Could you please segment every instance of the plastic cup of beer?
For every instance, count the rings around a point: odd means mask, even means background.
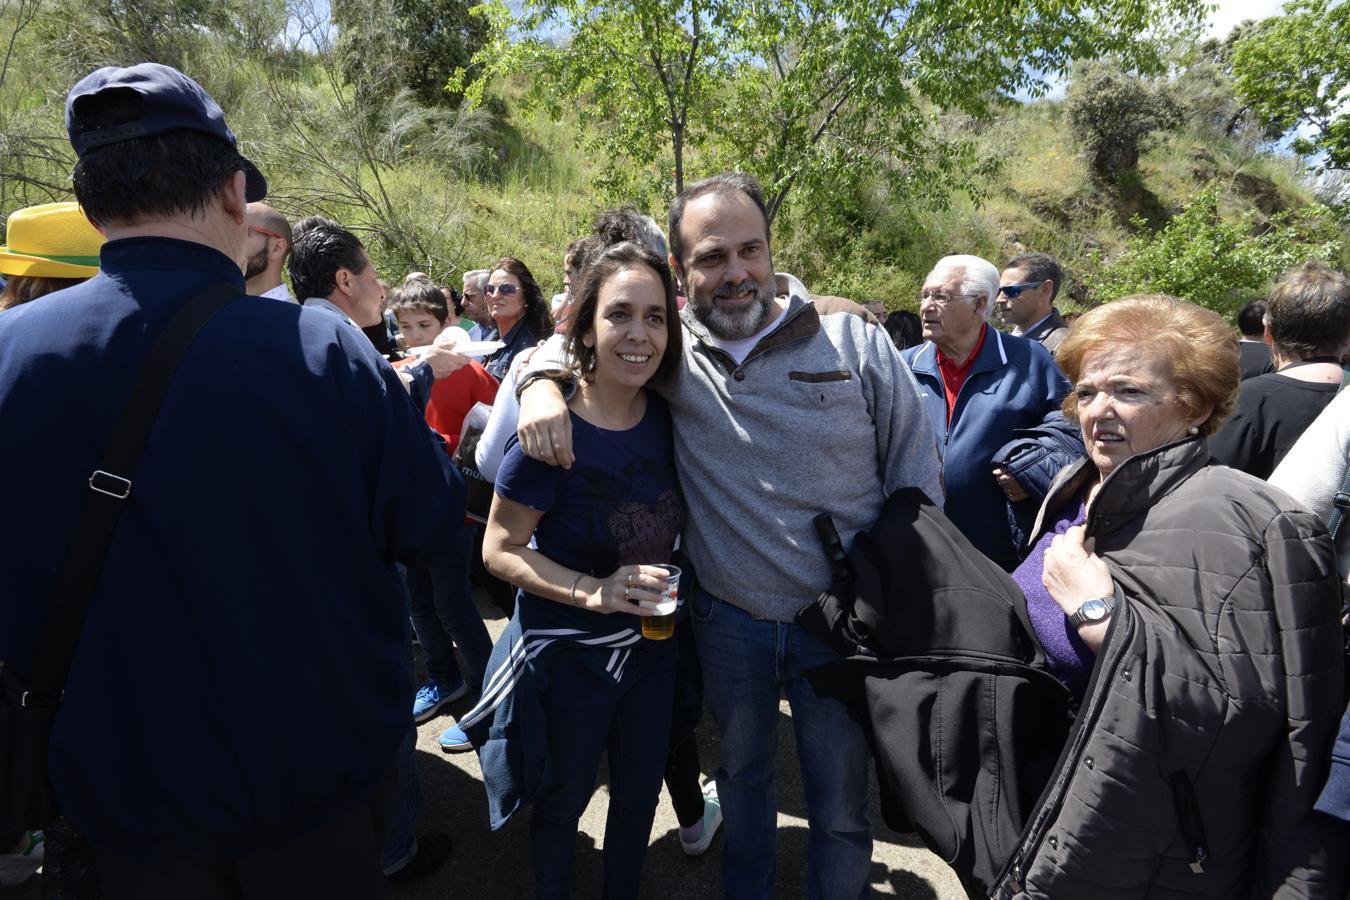
[[[679,583],[681,572],[680,568],[673,565],[663,564],[655,567],[665,569],[667,573],[666,585],[659,601],[640,601],[639,605],[655,611],[657,615],[641,617],[641,629],[644,637],[654,640],[664,640],[673,636],[675,627],[675,615],[678,607]]]

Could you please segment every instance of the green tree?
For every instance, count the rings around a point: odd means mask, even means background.
[[[1180,109],[1165,83],[1149,83],[1108,63],[1092,62],[1084,65],[1076,74],[1066,95],[1065,114],[1073,134],[1087,149],[1094,173],[1103,178],[1115,178],[1137,169],[1142,142],[1153,133],[1174,127],[1180,120]]]
[[[496,0],[476,8],[490,35],[474,58],[481,66],[475,78],[462,71],[450,80],[450,90],[465,89],[471,103],[483,102],[485,88],[496,79],[528,72],[530,82],[523,102],[545,108],[556,118],[574,110],[606,165],[600,176],[600,187],[614,197],[647,200],[673,183],[676,192],[683,188],[688,149],[704,142],[709,97],[730,76],[729,48],[725,46],[727,4],[722,0],[637,0],[631,3],[608,0],[528,0],[518,15]]]
[[[475,59],[484,65],[476,81],[454,80],[476,98],[494,77],[533,72],[538,95],[546,94],[555,107],[572,107],[601,128],[610,168],[641,166],[665,192],[682,189],[691,146],[705,150],[701,162],[710,167],[745,169],[765,183],[773,218],[793,190],[816,192],[879,170],[907,196],[938,197],[944,184],[965,182],[961,166],[972,158],[969,140],[934,138],[928,126],[936,110],[955,109],[977,117],[989,116],[1001,99],[1016,94],[1039,95],[1072,60],[1110,53],[1144,67],[1157,62],[1150,29],[1194,27],[1204,6],[1201,0],[1029,0],[1015,4],[968,0],[933,3],[926,0],[802,0],[790,4],[753,0],[525,0],[519,17],[500,0],[479,8],[491,25],[490,38]]]
[[[1233,65],[1237,92],[1259,117],[1278,124],[1284,132],[1299,126],[1312,129],[1313,135],[1294,139],[1293,150],[1304,155],[1326,154],[1320,166],[1323,170],[1350,170],[1350,113],[1346,109],[1346,99],[1350,86],[1350,5],[1326,0],[1296,0],[1287,6],[1284,15],[1261,22],[1237,41],[1233,49]]]
[[[1138,293],[1166,293],[1186,299],[1231,317],[1252,292],[1263,290],[1284,271],[1311,258],[1336,263],[1344,251],[1344,238],[1329,210],[1317,203],[1295,212],[1277,214],[1262,226],[1253,212],[1232,220],[1220,216],[1217,187],[1209,186],[1196,195],[1184,210],[1158,233],[1140,233],[1129,238],[1126,248],[1117,258],[1086,278],[1093,299],[1103,302]]]
[[[433,106],[458,106],[459,96],[445,91],[446,82],[455,72],[469,66],[472,53],[483,38],[483,20],[469,15],[470,0],[337,0],[332,5],[332,19],[339,32],[335,48],[346,81],[373,99],[386,99],[405,89],[410,90],[421,104]]]

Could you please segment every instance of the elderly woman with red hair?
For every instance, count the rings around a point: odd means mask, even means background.
[[[1231,412],[1239,381],[1239,352],[1232,331],[1218,315],[1173,297],[1150,296],[1121,299],[1084,314],[1061,345],[1056,360],[1074,385],[1064,411],[1080,425],[1088,456],[1061,473],[1043,505],[1034,532],[1035,549],[1013,576],[1026,593],[1029,618],[1053,671],[1080,699],[1079,711],[1062,758],[992,894],[997,897],[1342,897],[1343,844],[1331,821],[1313,812],[1343,707],[1339,585],[1331,543],[1318,519],[1263,483],[1210,461],[1206,440]]]

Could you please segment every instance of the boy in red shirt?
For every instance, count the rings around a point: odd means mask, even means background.
[[[432,720],[448,703],[480,690],[492,644],[475,604],[469,577],[474,529],[466,527],[452,550],[425,567],[408,567],[407,582],[411,597],[412,620],[422,648],[428,680],[416,693],[413,712],[416,723]],[[433,384],[425,412],[427,423],[445,438],[447,449],[453,453],[458,444],[463,420],[477,402],[493,404],[499,383],[474,360]],[[442,291],[428,280],[414,279],[392,292],[390,305],[409,348],[429,346],[445,327],[449,311]],[[463,662],[463,671],[455,659],[456,647]]]

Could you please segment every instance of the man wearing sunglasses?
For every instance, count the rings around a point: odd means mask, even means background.
[[[249,295],[271,298],[293,303],[298,302],[290,293],[282,278],[282,268],[291,250],[293,242],[291,226],[285,217],[273,207],[261,202],[249,203],[246,211],[248,231],[247,258],[245,269],[246,288]]]
[[[1005,322],[1013,327],[1013,334],[1037,341],[1053,354],[1067,333],[1067,325],[1054,305],[1054,300],[1063,281],[1063,270],[1057,261],[1046,253],[1023,254],[1010,260],[1000,276],[1000,286],[997,303]]]

